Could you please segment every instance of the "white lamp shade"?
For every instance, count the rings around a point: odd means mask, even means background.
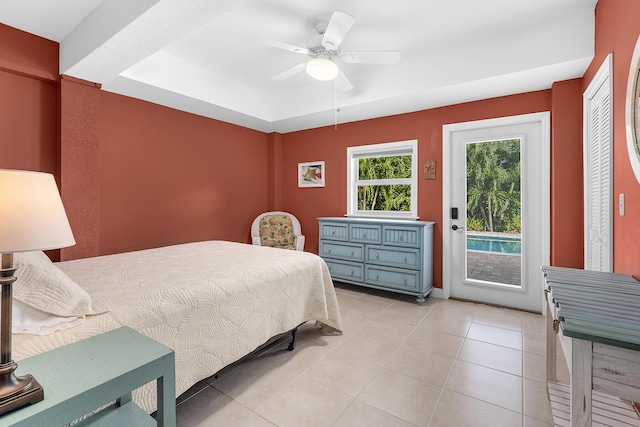
[[[0,169],[0,253],[8,253],[62,248],[74,245],[75,242],[53,174],[25,171]]]
[[[326,81],[335,79],[339,73],[339,69],[337,65],[333,62],[327,59],[323,58],[315,58],[308,61],[306,65],[306,70],[307,74],[316,79]]]

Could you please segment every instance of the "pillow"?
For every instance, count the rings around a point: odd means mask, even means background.
[[[13,286],[13,298],[35,309],[58,316],[81,316],[101,313],[93,309],[90,295],[81,287],[51,262],[49,258],[41,251],[34,252],[14,253],[14,266],[18,268],[15,274],[17,279]]]
[[[26,305],[17,300],[13,300],[12,309],[12,333],[17,334],[44,335],[48,335],[58,330],[62,330],[74,327],[82,324],[85,320],[85,316],[79,316],[61,317],[50,314]]]

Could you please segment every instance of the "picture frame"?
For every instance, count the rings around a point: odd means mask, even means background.
[[[325,187],[325,161],[314,161],[310,162],[298,163],[298,188]]]

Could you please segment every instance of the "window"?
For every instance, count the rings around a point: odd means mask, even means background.
[[[347,148],[347,198],[347,216],[360,216],[417,219],[417,140],[404,141]]]

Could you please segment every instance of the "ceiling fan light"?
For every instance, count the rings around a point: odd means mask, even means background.
[[[327,59],[323,58],[314,58],[307,62],[306,66],[306,70],[307,74],[314,78],[318,80],[326,81],[335,79],[339,73],[339,69],[337,65],[333,62]]]

